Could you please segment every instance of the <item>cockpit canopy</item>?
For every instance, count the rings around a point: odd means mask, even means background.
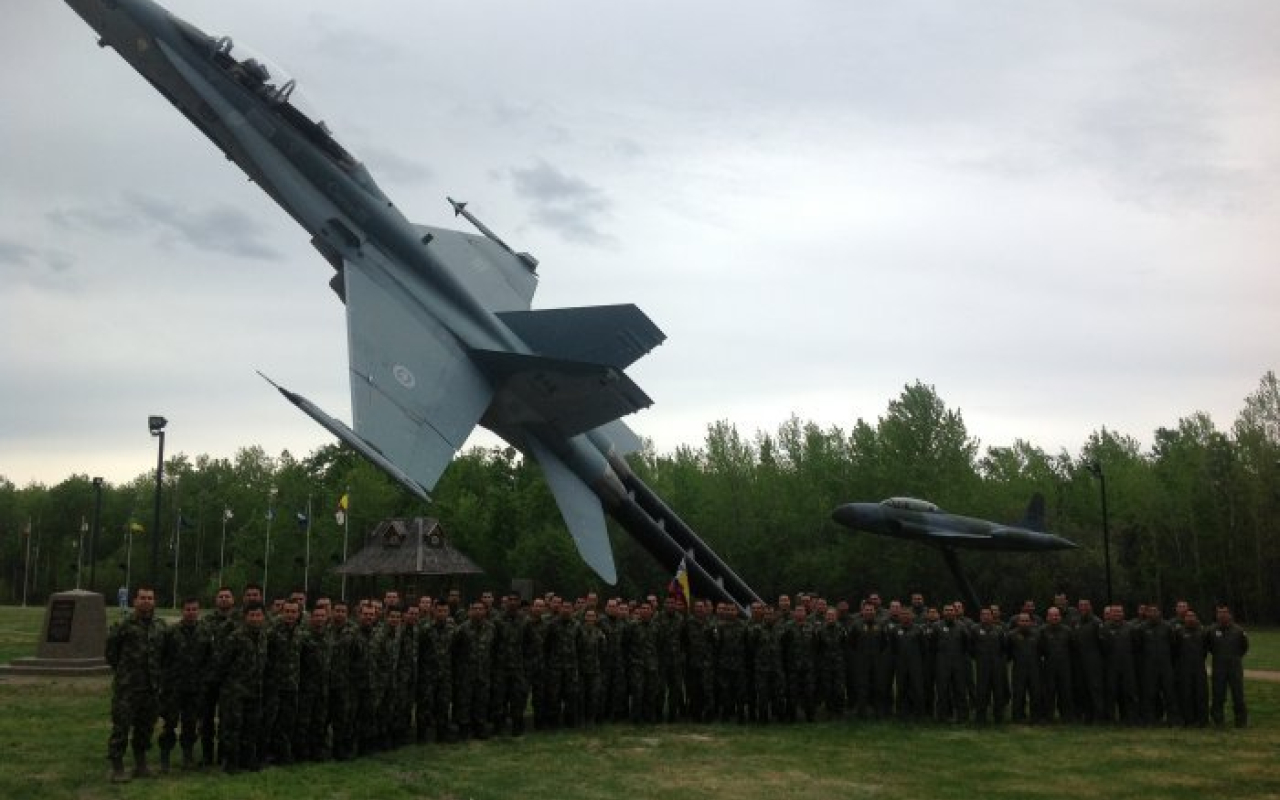
[[[892,508],[920,512],[938,513],[942,510],[936,505],[930,502],[918,499],[906,497],[893,497],[882,501],[881,505]]]

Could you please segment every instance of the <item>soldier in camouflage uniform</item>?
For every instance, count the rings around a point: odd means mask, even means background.
[[[719,607],[719,618],[716,630],[716,702],[721,722],[727,722],[735,718],[740,722],[746,722],[746,697],[747,687],[745,683],[747,650],[746,626],[731,603],[722,603]]]
[[[200,736],[203,766],[211,766],[216,762],[215,753],[216,720],[218,712],[218,701],[223,673],[215,667],[223,661],[221,656],[227,641],[239,622],[239,617],[235,612],[234,596],[229,587],[219,587],[215,597],[215,607],[202,621],[211,643],[210,668],[205,671],[205,699],[203,704]]]
[[[532,601],[528,615],[528,627],[531,638],[531,644],[526,660],[526,678],[530,693],[535,729],[545,729],[548,723],[547,688],[545,645],[549,624],[546,601],[539,596]]]
[[[391,675],[384,699],[384,745],[389,748],[400,747],[407,743],[412,726],[412,707],[417,664],[417,649],[416,630],[409,622],[407,612],[397,605],[387,609],[384,633],[390,660]]]
[[[113,672],[111,711],[112,729],[108,742],[107,755],[112,767],[111,779],[114,783],[127,781],[123,765],[124,753],[131,739],[135,762],[134,777],[150,777],[146,758],[159,710],[162,668],[161,659],[166,624],[154,616],[155,590],[141,585],[135,592],[132,611],[127,617],[113,625],[106,642],[105,657]]]
[[[624,721],[629,717],[628,704],[627,654],[626,650],[627,632],[630,623],[626,616],[625,607],[615,598],[608,601],[606,605],[606,618],[602,627],[606,636],[605,650],[602,667],[606,688],[606,706],[608,718],[616,722]]]
[[[378,753],[382,745],[379,714],[387,680],[386,650],[377,622],[377,608],[372,602],[363,602],[359,607],[359,621],[351,652],[351,679],[354,696],[354,715],[352,719],[353,734],[358,754]]]
[[[449,740],[449,710],[451,690],[451,653],[453,629],[453,622],[446,604],[437,604],[431,607],[431,619],[421,632],[418,655],[417,710],[417,737],[419,742],[425,742],[433,728],[438,742]]]
[[[767,724],[771,721],[785,719],[785,681],[783,647],[784,630],[778,623],[774,607],[762,607],[760,625],[750,626],[752,668],[751,673],[753,684],[752,688],[753,698],[751,705],[754,721]]]
[[[685,678],[689,716],[693,722],[709,722],[714,710],[715,654],[715,633],[707,602],[700,599],[694,601],[693,613],[684,626]]]
[[[584,609],[582,624],[579,630],[577,647],[579,675],[581,685],[582,707],[581,720],[588,725],[597,725],[605,720],[605,699],[603,673],[603,661],[606,645],[606,636],[599,624],[599,613],[593,608]]]
[[[208,629],[201,624],[199,601],[190,597],[183,602],[182,615],[178,624],[167,628],[163,639],[161,660],[163,673],[161,691],[161,712],[163,727],[159,740],[161,773],[169,772],[171,751],[177,741],[176,728],[181,723],[182,767],[187,770],[194,767],[193,747],[197,739],[205,700],[206,678],[212,652],[212,640]]]
[[[845,678],[846,628],[840,623],[838,608],[827,608],[821,626],[818,630],[817,655],[818,679],[818,693],[829,717],[837,717],[843,714],[845,703]]]
[[[521,611],[519,596],[507,595],[503,600],[503,613],[495,625],[494,679],[492,720],[496,731],[510,721],[512,735],[518,736],[523,734],[525,726],[525,712],[528,701],[529,691],[527,663],[536,644],[529,620]]]
[[[317,605],[309,616],[300,640],[298,710],[293,741],[293,756],[300,760],[323,760],[327,757],[326,734],[328,726],[329,697],[328,692],[330,666],[332,662],[332,643],[328,606]]]
[[[665,601],[663,612],[654,622],[659,661],[658,716],[672,723],[685,716],[684,657],[684,627],[686,616],[682,599],[668,597]]]
[[[653,607],[646,602],[639,605],[635,613],[635,619],[628,629],[627,645],[628,667],[628,685],[631,704],[631,721],[637,724],[657,722],[658,716],[658,697],[660,674],[656,632],[653,622]]]
[[[453,638],[453,668],[454,690],[453,717],[460,736],[487,739],[489,735],[488,723],[489,701],[491,686],[494,633],[492,623],[485,618],[486,606],[477,600],[469,608],[467,621],[458,627]]]
[[[260,767],[259,741],[262,723],[263,679],[267,655],[267,640],[264,610],[260,604],[249,604],[244,607],[243,622],[227,641],[221,660],[223,676],[220,695],[219,753],[227,773],[235,773],[242,769],[256,769]]]
[[[788,722],[794,722],[802,710],[807,723],[815,721],[816,711],[816,676],[815,659],[817,647],[817,637],[813,626],[809,623],[805,606],[799,605],[793,609],[791,623],[785,630],[783,641],[785,680],[786,716]]]
[[[263,715],[261,731],[260,753],[272,763],[289,764],[293,762],[292,739],[296,724],[300,669],[300,607],[296,601],[286,600],[282,605],[276,623],[267,630],[267,663],[264,675],[263,692]]]
[[[577,644],[578,628],[572,605],[565,603],[560,606],[558,616],[550,622],[545,639],[545,654],[547,721],[548,727],[573,726],[577,724],[580,699]]]
[[[332,621],[327,634],[330,657],[328,676],[328,719],[331,730],[331,747],[333,757],[337,760],[348,760],[355,755],[355,722],[357,671],[364,664],[359,659],[363,652],[356,628],[349,619],[349,605],[343,601],[333,603]]]

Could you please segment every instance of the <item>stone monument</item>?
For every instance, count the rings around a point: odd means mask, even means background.
[[[109,668],[104,658],[107,629],[105,605],[101,594],[80,590],[74,590],[53,594],[48,602],[35,657],[20,658],[7,665],[0,665],[0,676],[35,675],[75,677],[109,674]]]

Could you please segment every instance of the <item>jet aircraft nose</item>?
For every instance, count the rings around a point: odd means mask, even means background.
[[[850,503],[838,507],[832,514],[832,519],[838,523],[855,530],[866,530],[876,525],[882,519],[882,512],[878,504],[856,503]]]
[[[66,0],[67,4],[95,30],[102,36],[102,43],[119,47],[124,36],[135,34],[138,30],[153,31],[168,15],[166,11],[149,0]]]

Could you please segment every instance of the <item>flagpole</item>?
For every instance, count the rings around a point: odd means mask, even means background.
[[[222,519],[220,543],[220,554],[218,576],[218,588],[220,589],[223,584],[223,573],[225,562],[225,550],[226,528],[227,523],[230,517],[231,511],[229,508],[224,508]]]
[[[175,523],[174,571],[173,584],[173,607],[176,611],[178,607],[178,581],[180,570],[181,525],[182,521],[181,511],[179,509]]]
[[[30,517],[25,529],[26,539],[26,555],[24,561],[22,607],[26,607],[27,603],[31,553],[32,525]]]
[[[272,486],[269,491],[268,525],[267,526],[263,566],[262,590],[264,602],[269,602],[269,596],[267,593],[271,537],[271,533],[275,512],[274,505],[277,492],[277,488]]]
[[[347,486],[343,497],[346,501],[346,507],[343,508],[343,564],[345,565],[348,555],[349,525],[350,514],[349,513],[349,497],[350,487]],[[343,571],[341,586],[341,596],[343,601],[347,602],[347,574]]]
[[[126,525],[127,547],[126,572],[125,582],[126,594],[131,594],[132,590],[130,582],[131,580],[131,558],[133,541],[135,534],[130,525]]]
[[[309,593],[309,570],[311,543],[312,519],[312,498],[310,494],[308,496],[306,538],[305,543],[304,570],[304,593]]]

